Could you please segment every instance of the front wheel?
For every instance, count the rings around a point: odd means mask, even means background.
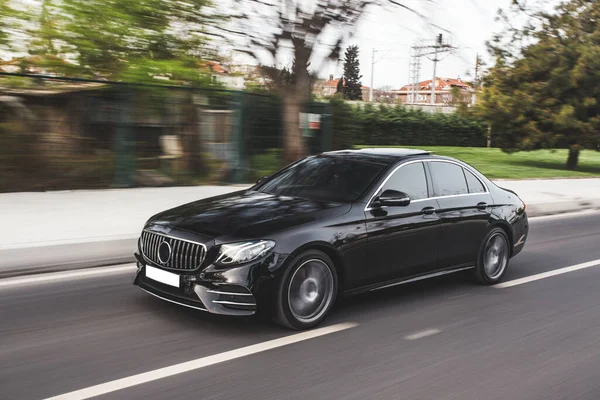
[[[507,270],[510,257],[509,239],[503,229],[499,228],[493,228],[488,233],[483,241],[477,261],[475,271],[475,275],[478,281],[483,284],[490,285],[498,283],[503,277]]]
[[[338,286],[337,275],[332,261],[325,253],[315,250],[309,250],[295,257],[282,279],[277,295],[277,303],[275,321],[288,328],[299,330],[312,328],[318,325],[325,317],[335,302]]]

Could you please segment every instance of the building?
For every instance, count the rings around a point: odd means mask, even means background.
[[[330,97],[336,94],[337,90],[338,83],[340,78],[335,79],[334,75],[330,74],[328,80],[321,79],[316,81],[313,87],[313,94],[318,97],[325,98]],[[363,101],[368,101],[369,97],[370,87],[362,85],[361,88]]]
[[[436,78],[435,83],[436,100],[435,103],[439,105],[455,105],[461,102],[470,103],[475,92],[471,85],[458,78]],[[398,90],[392,92],[397,98],[397,102],[403,104],[431,104],[432,80],[427,80],[418,83],[415,88],[410,84],[404,86]],[[413,99],[413,94],[416,97]],[[457,99],[456,95],[460,96]]]
[[[226,88],[234,90],[245,90],[245,78],[243,73],[236,72],[232,72],[219,63],[215,61],[209,61],[201,64],[203,68],[204,68],[211,74],[211,78],[214,83],[218,82],[224,85]]]
[[[256,88],[259,87],[264,88],[268,88],[271,82],[269,78],[267,78],[259,66],[255,65],[247,64],[233,64],[228,67],[230,73],[244,76],[244,83],[245,89],[252,87]]]
[[[213,82],[219,82],[228,89],[235,90],[244,90],[258,87],[267,88],[271,81],[264,75],[259,66],[246,64],[232,64],[227,66],[215,61],[201,62],[201,67],[210,74]]]
[[[374,89],[373,94],[373,102],[379,103],[390,104],[398,104],[398,95],[393,90],[383,89]]]
[[[57,56],[45,55],[30,55],[32,56],[18,57],[14,57],[10,60],[6,61],[0,61],[0,71],[8,73],[23,73],[50,76],[63,76],[75,65],[68,61]]]

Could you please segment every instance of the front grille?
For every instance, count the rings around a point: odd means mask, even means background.
[[[204,260],[206,252],[206,247],[202,244],[172,237],[145,230],[141,236],[141,249],[144,257],[157,265],[167,269],[186,270],[193,270],[199,268]],[[165,257],[165,250],[159,255],[162,243],[167,243],[169,246],[163,246],[163,250],[170,249],[170,257]]]

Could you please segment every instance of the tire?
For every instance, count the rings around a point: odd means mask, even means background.
[[[295,257],[285,272],[278,287],[274,318],[275,322],[285,327],[296,330],[310,329],[320,324],[326,317],[336,300],[338,288],[338,281],[337,274],[332,261],[325,253],[317,250],[308,250]]]
[[[493,285],[501,281],[507,271],[510,259],[510,242],[504,230],[497,227],[491,229],[483,240],[477,260],[475,271],[475,278],[480,284],[489,285]]]

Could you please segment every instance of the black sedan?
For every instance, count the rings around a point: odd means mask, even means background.
[[[330,152],[304,158],[265,178],[249,189],[186,204],[155,215],[146,224],[139,240],[138,269],[134,284],[152,295],[177,304],[218,314],[243,316],[267,311],[282,325],[295,329],[306,329],[316,326],[326,317],[338,295],[347,295],[380,289],[418,280],[470,269],[479,282],[490,285],[499,282],[506,272],[510,259],[521,251],[529,232],[525,204],[514,192],[500,188],[472,167],[456,159],[432,155],[425,151],[402,149],[364,149]]]

